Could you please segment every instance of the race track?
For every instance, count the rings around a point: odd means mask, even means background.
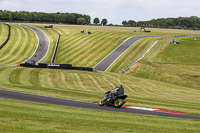
[[[47,36],[43,31],[38,28],[32,26],[26,25],[22,25],[26,27],[27,27],[33,31],[34,31],[38,38],[38,46],[35,52],[29,59],[24,62],[25,63],[31,63],[33,61],[38,62],[42,60],[45,56],[48,51],[49,45],[50,44],[49,40]]]
[[[76,101],[64,99],[50,97],[42,96],[31,94],[24,93],[12,91],[4,90],[0,89],[0,98],[11,99],[27,101],[34,102],[44,103],[58,105],[74,107],[81,108],[93,109],[97,110],[112,111],[116,112],[133,113],[138,114],[153,115],[171,117],[181,118],[196,119],[200,119],[200,116],[193,116],[181,114],[175,114],[160,112],[156,112],[144,110],[137,109],[121,108],[116,108],[103,106],[103,107],[98,105],[98,104]]]
[[[115,49],[101,61],[94,67],[94,70],[99,71],[106,71],[120,56],[134,44],[139,40],[144,38],[148,38],[159,37],[157,36],[134,36],[136,37],[131,37],[126,40],[119,46]]]

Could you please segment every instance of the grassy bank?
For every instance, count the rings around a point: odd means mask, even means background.
[[[2,45],[4,43],[8,36],[8,31],[9,29],[7,25],[0,23],[0,45]]]
[[[96,72],[87,72],[66,70],[40,69],[27,68],[19,67],[6,67],[0,68],[0,88],[5,89],[25,92],[43,95],[83,101],[91,102],[95,102],[104,97],[104,93],[109,90],[121,84],[125,87],[125,93],[129,96],[127,100],[127,104],[130,105],[142,107],[147,107],[170,110],[179,111],[183,112],[187,114],[191,114],[200,115],[200,103],[199,98],[200,90],[196,88],[193,88],[175,85],[163,82],[161,82],[125,75],[119,75],[114,73]]]
[[[93,67],[113,50],[118,46],[127,38],[133,36],[156,35],[164,36],[183,35],[192,35],[199,34],[199,32],[187,31],[179,30],[157,29],[149,29],[153,32],[150,33],[140,32],[139,28],[116,27],[99,26],[71,25],[54,25],[54,28],[50,29],[46,29],[44,28],[45,24],[34,24],[34,26],[38,27],[44,31],[48,36],[50,40],[51,43],[50,48],[47,55],[44,59],[43,61],[48,60],[48,62],[50,62],[54,49],[57,39],[57,34],[59,33],[61,34],[61,38],[55,63],[57,63],[72,64],[76,66],[80,66]],[[117,64],[114,65],[111,71],[114,72],[116,68],[117,69],[116,71],[125,65],[127,65],[128,61],[126,61],[123,65],[118,68]],[[91,32],[93,34],[81,34],[80,31],[82,30],[87,30]],[[141,43],[140,49],[141,47],[145,48],[143,43]],[[133,32],[133,28],[137,30],[137,32]]]
[[[23,62],[33,55],[33,53],[34,53],[38,43],[37,44],[37,39],[35,34],[29,29],[22,26],[10,24],[11,28],[11,34],[10,39],[6,45],[1,49],[0,54],[0,65],[15,65],[15,64]]]
[[[1,105],[0,114],[0,120],[1,132],[13,132],[17,133],[24,132],[51,132],[49,133],[62,132],[76,133],[83,132],[95,132],[99,133],[106,132],[132,132],[139,133],[143,132],[154,133],[169,133],[176,133],[189,132],[196,133],[200,132],[200,121],[198,120],[185,119],[171,118],[155,116],[141,115],[125,113],[121,113],[113,112],[92,110],[86,109],[82,109],[51,105],[27,102],[11,100],[0,99],[0,107]]]
[[[161,81],[164,81],[184,86],[188,86],[193,87],[200,89],[200,82],[199,84],[200,78],[200,63],[199,65],[200,56],[199,52],[200,48],[200,42],[199,38],[188,38],[184,39],[178,39],[183,43],[179,45],[175,45],[170,42],[173,40],[169,40],[159,41],[153,49],[141,60],[137,63],[132,66],[131,67],[125,74],[144,78],[153,79]],[[162,49],[162,51],[159,50]]]

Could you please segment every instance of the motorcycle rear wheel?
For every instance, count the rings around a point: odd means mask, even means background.
[[[116,108],[120,108],[124,103],[124,99],[117,99],[116,101],[115,99],[115,104],[114,104]]]

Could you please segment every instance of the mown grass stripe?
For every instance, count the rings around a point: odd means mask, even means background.
[[[70,37],[66,37],[68,38],[64,41],[67,41],[65,45],[63,43],[63,48],[66,49],[64,48],[73,49],[78,46],[76,45],[80,43],[80,42],[84,42],[85,40],[88,41],[87,39],[92,37],[95,36],[96,36],[96,34],[88,35],[82,34],[78,34],[72,37],[68,36]],[[75,40],[74,38],[75,36]]]
[[[87,41],[88,42],[92,37],[89,35],[85,36],[87,35],[82,35],[78,37],[76,42],[76,39],[75,41],[70,43],[71,42],[67,42],[67,45],[63,45],[65,46],[62,48],[61,46],[60,49],[64,49],[69,50],[67,51],[64,50],[63,52],[65,53],[60,52],[62,53],[59,54],[62,54],[57,56],[60,58],[66,58],[66,56],[71,55],[73,53],[75,53],[75,51],[77,48],[84,47],[84,43],[79,44],[81,43],[79,42],[83,42]],[[94,35],[93,35],[91,36],[96,36]],[[100,36],[99,34],[98,36]],[[62,46],[62,43],[61,44]]]
[[[73,58],[75,56],[78,58],[75,58],[75,60],[73,60],[74,65],[76,62],[75,63],[76,60],[77,59],[82,57],[81,51],[83,54],[84,52],[88,54],[89,53],[89,49],[90,49],[95,46],[99,44],[99,43],[104,37],[104,40],[106,36],[109,36],[109,34],[106,35],[105,33],[104,35],[100,37],[98,36],[94,37],[96,38],[90,38],[92,39],[88,40],[88,42],[93,41],[94,41],[94,40],[98,42],[97,44],[94,44],[94,46],[91,46],[91,43],[85,44],[89,46],[85,47],[82,48],[80,46],[79,49],[76,49],[77,52],[74,52],[77,54],[75,54],[71,57],[69,58]],[[85,57],[84,55],[83,58]],[[82,65],[84,65],[83,63]]]
[[[4,43],[7,38],[8,34],[8,30],[9,32],[8,27],[9,26],[7,26],[4,24],[3,23],[0,27],[0,45]]]
[[[23,69],[19,68],[18,69],[14,69],[10,74],[9,81],[11,84],[16,84],[20,85],[21,84],[20,79],[20,75],[23,70],[24,72],[24,67]]]
[[[76,54],[81,55],[77,57],[79,58],[75,58],[73,62],[76,64],[78,63],[80,64],[84,64],[86,67],[86,64],[89,63],[85,61],[88,60],[87,58],[91,59],[92,58],[93,60],[96,55],[97,49],[99,49],[104,46],[106,45],[107,47],[109,44],[112,45],[112,42],[110,41],[106,41],[107,39],[106,40],[104,35],[100,37],[96,39],[95,37],[91,42],[88,43],[89,46],[84,48],[78,53]],[[111,38],[115,36],[115,34],[110,34],[106,35],[106,36],[107,37]],[[97,55],[99,56],[102,54]],[[91,67],[94,65],[89,66]],[[97,42],[99,43],[96,43]]]
[[[93,88],[97,91],[103,91],[105,90],[101,88],[97,81],[94,77],[89,75],[88,77],[91,83],[91,87],[95,87]]]
[[[18,35],[23,37],[19,38],[18,37],[18,42],[15,43],[15,45],[10,52],[13,56],[14,55],[13,57],[5,59],[7,60],[3,62],[6,64],[12,64],[14,60],[15,61],[18,57],[19,59],[19,56],[24,52],[20,52],[23,51],[24,42],[25,43],[27,43],[27,36],[24,30],[23,31],[21,27],[19,27],[20,31],[20,35]],[[18,63],[20,63],[19,61]]]
[[[31,78],[30,76],[30,81],[33,86],[37,86],[40,87],[41,85],[40,81],[41,83],[40,78],[40,73],[41,69],[31,69],[31,76],[30,74]]]
[[[59,56],[58,54],[58,57],[62,59],[62,57],[63,59],[64,57],[63,62],[69,63],[73,63],[73,61],[72,61],[74,56],[76,56],[80,50],[85,49],[85,46],[87,48],[89,47],[85,45],[87,45],[86,42],[88,42],[92,39],[95,39],[90,37],[90,39],[88,35],[87,37],[86,37],[81,40],[80,40],[73,45],[74,46],[70,48],[68,52],[65,52],[67,53],[62,55],[64,56]],[[81,42],[85,42],[81,44],[78,43]],[[96,35],[96,38],[100,36],[99,34],[97,37]],[[77,46],[78,44],[78,48]]]
[[[65,55],[63,54],[67,54],[65,53],[69,51],[67,50],[71,48],[69,47],[74,47],[74,44],[72,44],[83,38],[85,37],[80,38],[80,36],[73,35],[75,36],[71,37],[72,36],[67,37],[69,36],[65,37],[61,36],[60,45],[58,49],[58,56],[56,57],[56,61],[59,62],[60,60],[58,59],[63,58],[61,57]]]
[[[94,47],[102,43],[101,42],[101,41],[104,37],[105,39],[105,36],[109,36],[110,35],[107,35],[103,36],[102,36],[97,39],[98,38],[94,38],[91,40],[95,41],[94,40],[98,42],[97,44],[94,44],[94,46],[90,45],[92,43],[84,44],[88,46],[83,47],[79,47],[78,49],[75,50],[77,51],[73,52],[77,54],[75,54],[71,56],[70,55],[69,61],[71,62],[71,60],[74,65],[75,64],[78,62],[78,64],[80,64],[81,66],[81,61],[85,61],[86,56],[87,57],[86,55],[90,55],[91,54],[90,52],[90,48],[91,50],[93,46]],[[82,64],[83,65],[85,66],[85,62],[84,64]],[[73,59],[70,60],[70,58],[71,58]],[[76,57],[76,58],[73,57],[77,56]]]
[[[11,28],[12,36],[11,34],[10,40],[6,46],[1,49],[0,56],[1,58],[0,59],[2,64],[4,62],[2,60],[5,58],[7,57],[5,56],[9,56],[6,54],[11,54],[9,52],[12,48],[12,44],[14,43],[15,45],[15,41],[16,42],[18,37],[18,33],[17,32],[18,28],[12,25]]]
[[[21,26],[17,25],[11,25],[12,32],[10,40],[6,46],[2,49],[2,53],[0,53],[1,59],[0,57],[0,62],[5,65],[13,65],[22,62],[26,59],[30,57],[30,56],[34,51],[36,47],[36,38],[32,31],[28,30],[25,28]]]
[[[93,52],[94,55],[92,55],[86,56],[86,58],[82,61],[85,61],[86,65],[86,66],[93,67],[101,60],[105,57],[105,51],[105,50],[110,51],[111,51],[115,48],[114,45],[116,45],[116,47],[121,44],[122,41],[120,37],[118,37],[114,40],[116,41],[108,40],[104,40],[107,42],[101,41],[103,42],[99,43],[98,47],[96,47],[92,50],[96,52]],[[107,52],[107,53],[106,56],[107,55],[111,52]],[[113,47],[110,47],[108,46],[113,45]],[[95,57],[95,54],[96,56],[98,52],[98,56]],[[94,60],[92,63],[91,60]],[[114,36],[113,37],[114,39]]]

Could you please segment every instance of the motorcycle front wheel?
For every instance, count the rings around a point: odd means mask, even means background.
[[[116,101],[115,99],[115,104],[114,104],[116,108],[120,108],[124,103],[124,99],[117,99]]]
[[[104,100],[100,100],[99,102],[99,106],[104,106],[105,104]]]

